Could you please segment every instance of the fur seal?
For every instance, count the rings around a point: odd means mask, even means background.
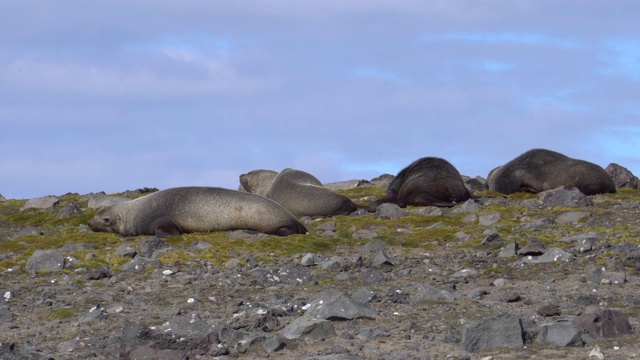
[[[458,203],[472,198],[472,194],[466,186],[463,179],[457,169],[444,159],[433,157],[424,157],[415,161],[400,171],[389,184],[385,197],[375,201],[367,206],[367,210],[374,212],[381,203],[394,203],[400,207],[413,206],[432,206],[451,207]]]
[[[577,188],[586,195],[591,195],[603,193],[616,193],[616,188],[614,182],[606,171],[598,165],[582,160],[574,159],[554,151],[543,149],[533,149],[524,153],[507,163],[492,170],[489,174],[486,182],[488,189],[505,194],[510,194],[518,192],[526,192],[537,193],[562,186]]]
[[[323,186],[321,182],[314,176],[304,171],[288,168],[279,173],[269,170],[255,170],[240,176],[241,189],[265,196],[281,205],[296,216],[332,216],[349,214],[357,210],[358,206],[345,196],[339,194]]]
[[[279,173],[271,170],[265,170],[261,169],[259,170],[253,170],[246,174],[242,174],[239,176],[240,184],[239,191],[253,193],[265,197],[267,197],[273,181]]]
[[[94,231],[114,232],[124,236],[155,235],[160,237],[177,236],[183,233],[243,229],[281,236],[308,233],[307,229],[288,211],[273,201],[254,194],[214,187],[178,187],[152,193],[148,195],[104,208],[89,222],[89,227]]]

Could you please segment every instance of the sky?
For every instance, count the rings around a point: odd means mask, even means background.
[[[489,171],[530,149],[546,148],[605,167],[613,161],[640,175],[640,1],[547,0],[480,1],[476,0],[324,0],[320,1],[274,0],[176,1],[0,0],[0,194],[11,200],[70,193],[119,192],[146,187],[213,186],[238,189],[238,175],[257,169],[303,169],[325,183],[353,179],[371,179],[384,173],[394,174],[418,158],[432,156],[447,159],[462,175],[486,177]]]

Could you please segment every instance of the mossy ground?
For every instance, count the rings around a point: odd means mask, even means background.
[[[461,220],[467,213],[456,213],[447,209],[441,216],[425,216],[414,209],[408,208],[409,215],[395,220],[376,219],[372,214],[358,217],[342,216],[318,220],[306,225],[312,232],[308,235],[296,235],[285,237],[268,236],[261,238],[228,238],[228,232],[186,234],[164,240],[177,249],[160,258],[164,262],[200,260],[217,264],[223,263],[230,258],[241,258],[243,254],[249,253],[260,259],[268,261],[270,255],[292,255],[310,252],[327,253],[339,247],[361,246],[370,240],[353,238],[352,233],[361,229],[374,229],[383,241],[409,250],[414,249],[434,250],[439,247],[468,248],[478,245],[483,239],[483,231],[487,229],[476,222],[467,224]],[[96,250],[78,250],[69,255],[81,260],[84,267],[107,265],[117,268],[130,259],[114,255],[114,249],[124,243],[136,247],[149,236],[123,238],[115,234],[91,232],[85,224],[95,215],[95,211],[86,209],[87,197],[75,195],[60,196],[59,208],[68,203],[78,204],[83,210],[83,214],[69,217],[58,217],[56,211],[20,210],[25,200],[8,200],[0,204],[0,234],[0,270],[23,266],[36,249],[58,249],[66,244],[85,243]],[[488,191],[477,193],[478,197],[493,197],[506,199],[482,207],[476,214],[495,212],[502,217],[493,227],[507,240],[525,244],[529,236],[536,236],[550,246],[565,247],[569,246],[562,238],[587,232],[593,232],[613,242],[640,242],[640,230],[637,226],[637,219],[625,219],[625,211],[611,211],[613,206],[640,202],[640,191],[624,189],[614,194],[601,195],[594,198],[595,206],[578,210],[587,212],[596,217],[606,218],[613,226],[607,227],[586,224],[554,226],[552,231],[545,227],[537,229],[524,229],[521,225],[521,218],[536,219],[546,217],[555,217],[564,212],[577,210],[573,208],[525,208],[520,205],[522,200],[538,198],[535,194],[520,193],[507,196]],[[384,196],[386,190],[378,185],[337,191],[362,205],[367,205],[361,200]],[[327,221],[335,221],[337,230],[334,237],[324,237],[312,230]],[[44,232],[45,236],[29,235],[11,239],[11,234],[27,227],[37,227]],[[209,243],[212,247],[199,251],[194,247],[200,240]],[[469,235],[469,240],[461,241],[455,236],[459,231]]]

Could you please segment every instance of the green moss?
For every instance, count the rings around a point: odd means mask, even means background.
[[[72,310],[66,309],[60,309],[52,314],[50,317],[51,321],[52,320],[64,319],[73,317],[74,313]]]

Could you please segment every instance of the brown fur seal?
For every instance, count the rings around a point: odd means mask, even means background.
[[[510,194],[518,192],[528,192],[537,193],[563,186],[577,188],[586,195],[616,192],[615,183],[603,168],[595,164],[582,160],[571,158],[556,152],[544,149],[533,149],[526,152],[507,163],[491,171],[488,176],[486,182],[488,189],[505,194]]]
[[[262,196],[267,197],[273,181],[279,173],[271,170],[253,170],[246,174],[239,175],[240,183],[239,191],[247,192],[255,194]]]
[[[288,211],[273,201],[257,195],[227,189],[212,187],[178,187],[164,190],[102,209],[88,224],[93,231],[115,232],[124,236],[155,235],[162,237],[179,235],[183,233],[244,229],[282,236],[307,233],[307,229]]]
[[[472,196],[456,168],[444,159],[433,157],[424,157],[415,161],[398,173],[388,186],[386,196],[367,205],[367,210],[374,211],[381,203],[394,203],[400,207],[413,206],[432,206],[451,207],[457,203],[469,200]]]
[[[333,216],[350,214],[358,208],[350,199],[327,188],[314,176],[306,172],[287,168],[278,173],[268,170],[255,170],[240,176],[241,189],[265,196],[275,201],[297,216]]]

